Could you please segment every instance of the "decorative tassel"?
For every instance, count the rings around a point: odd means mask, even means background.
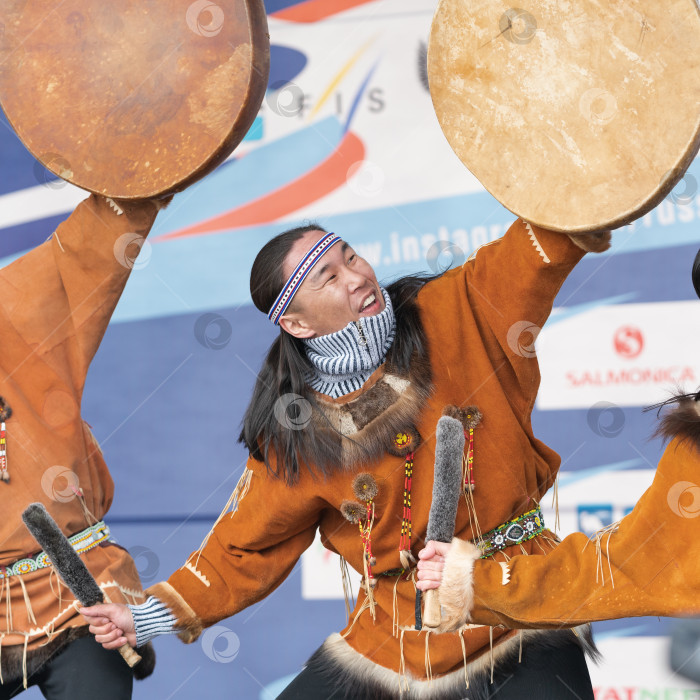
[[[4,420],[0,424],[0,479],[4,482],[9,482],[10,479],[7,467],[6,444],[6,426]]]
[[[11,630],[13,629],[12,606],[11,599],[10,582],[10,578],[6,576],[5,580],[6,584],[5,591],[6,613],[6,629]]]
[[[49,624],[43,628],[45,632],[47,639],[41,646],[45,646],[51,643],[56,633],[55,630],[55,620],[52,620]]]
[[[466,471],[464,485],[464,489],[470,492],[474,492],[475,485],[473,469],[474,453],[474,431],[471,427],[468,432],[465,430],[465,437],[468,442],[468,446],[466,462]]]
[[[585,549],[591,541],[595,540],[595,544],[597,557],[596,576],[596,583],[598,583],[598,577],[601,576],[601,585],[605,585],[604,573],[604,569],[602,561],[602,538],[607,534],[608,536],[606,544],[606,554],[608,562],[610,577],[613,589],[614,585],[613,573],[609,556],[609,550],[610,538],[619,528],[620,521],[616,521],[606,526],[595,533],[593,538],[588,540],[583,548]]]
[[[452,405],[448,405],[443,410],[443,414],[454,418],[460,421],[464,428],[465,441],[468,446],[466,458],[463,458],[464,467],[464,488],[465,492],[473,492],[475,488],[475,484],[473,468],[474,454],[474,430],[482,420],[482,414],[476,406],[469,406],[462,408]]]
[[[52,592],[58,601],[58,608],[59,614],[62,609],[62,596],[63,582],[53,568],[51,566],[51,571],[49,577],[49,582],[50,588]],[[54,590],[54,576],[58,592],[57,594]]]
[[[609,551],[610,539],[611,536],[618,528],[616,523],[616,527],[609,532],[606,544],[606,555],[608,563],[610,576],[612,587],[614,590],[614,580],[613,573],[610,561],[610,555]]]
[[[229,509],[231,509],[230,518],[237,512],[240,501],[244,498],[249,489],[253,473],[250,469],[246,468],[240,478],[229,499],[212,527],[203,540],[197,552],[197,557],[194,566],[197,567],[201,555],[214,529],[222,519]],[[191,554],[186,563],[181,568],[185,567],[192,557]]]
[[[539,547],[543,554],[546,554],[546,552],[544,548],[542,546],[539,541],[539,537],[535,537],[532,541]]]
[[[470,685],[469,682],[468,666],[467,661],[466,647],[464,638],[464,634],[465,630],[461,630],[458,632],[460,639],[462,648],[463,656],[466,689],[468,690]]]
[[[371,532],[375,518],[374,499],[378,493],[378,487],[373,476],[368,473],[359,473],[353,481],[353,490],[355,495],[360,501],[364,501],[364,506],[361,502],[347,500],[343,501],[340,507],[341,514],[350,522],[358,525],[363,547],[363,578],[361,584],[365,591],[371,615],[376,621],[376,610],[373,590],[377,583],[371,570],[376,564],[376,560],[372,553],[371,542]]]
[[[342,636],[343,638],[347,638],[352,630],[356,621],[357,621],[363,612],[369,608],[369,600],[366,596],[355,616],[352,623],[346,632]]]
[[[398,604],[397,589],[398,583],[401,577],[397,576],[393,589],[392,600],[392,637],[399,637],[399,625],[400,627],[399,618]]]
[[[519,658],[518,660],[520,664],[522,661],[523,635],[523,631],[521,628],[519,631]]]
[[[372,556],[371,541],[371,532],[374,521],[374,504],[371,500],[366,502],[366,516],[364,520],[360,520],[358,524],[363,545],[363,584],[369,603],[369,607],[372,618],[376,620],[376,611],[373,590],[376,585],[376,580],[372,573],[372,566],[376,565],[376,559]]]
[[[467,445],[467,453],[463,457],[463,490],[469,516],[472,539],[481,540],[482,534],[477,515],[474,498],[475,484],[474,459],[474,431],[482,419],[482,414],[476,406],[470,406],[463,408],[450,405],[444,408],[443,415],[448,415],[460,421],[464,428],[465,441]]]
[[[29,643],[29,632],[24,632],[24,650],[22,653],[22,684],[25,690],[27,689],[27,646]]]
[[[412,568],[416,564],[416,560],[414,556],[410,550],[400,550],[399,555],[401,565],[404,570],[408,570]]]
[[[560,542],[559,538],[557,536],[551,537],[545,533],[541,533],[539,537],[544,541],[548,543],[552,550],[556,549]]]
[[[72,489],[79,501],[81,505],[86,521],[90,526],[95,524],[99,522],[99,521],[89,509],[87,506],[86,501],[84,496],[84,492],[82,488],[76,488],[71,486]]]
[[[476,512],[476,508],[474,499],[473,490],[468,490],[464,489],[464,495],[465,501],[468,509],[468,513],[470,522],[470,526],[472,534],[472,539],[478,541],[482,541],[482,533]]]
[[[34,614],[26,587],[26,586],[21,575],[17,577],[17,579],[21,587],[25,604],[28,619],[36,625],[38,624]]]
[[[346,611],[347,623],[349,623],[351,612],[355,605],[354,596],[353,596],[349,570],[347,562],[342,555],[339,559],[344,596]]]
[[[407,678],[404,651],[404,637],[405,629],[401,629],[400,642],[400,653],[399,676],[399,695],[403,695],[404,689],[407,693],[410,689],[410,685]]]
[[[12,410],[3,397],[0,396],[0,480],[6,483],[10,481],[7,458],[6,431],[6,421],[12,416]]]
[[[47,238],[47,240],[51,240],[51,237],[55,238],[56,241],[60,249],[65,254],[65,250],[62,245],[59,238],[57,231],[54,231],[52,235]]]
[[[23,653],[22,670],[23,668],[23,686],[26,690],[28,686],[27,669],[27,651],[29,635],[28,633],[25,633],[25,637]]]
[[[554,530],[556,534],[560,529],[560,520],[559,505],[558,482],[558,473],[554,482],[553,489],[553,493],[552,506],[555,511],[555,517]]]
[[[414,452],[409,452],[405,457],[405,474],[403,500],[403,509],[399,548],[399,554],[402,565],[404,569],[409,569],[412,562],[416,563],[411,551],[412,524],[411,507],[411,499],[412,479],[414,463]]]
[[[58,607],[57,609],[59,615],[62,610],[62,606],[61,581],[52,566],[49,575],[49,580],[50,590],[58,600]],[[47,632],[47,643],[50,642],[55,632],[55,617],[51,624],[51,628],[50,632]],[[54,590],[54,576],[58,582],[58,596]]]
[[[493,627],[489,627],[490,651],[491,678],[489,679],[492,685],[494,681],[494,664],[493,641]]]
[[[429,684],[431,684],[433,676],[429,650],[429,640],[430,634],[432,630],[429,627],[426,632],[425,643],[425,666],[426,676],[428,680]]]

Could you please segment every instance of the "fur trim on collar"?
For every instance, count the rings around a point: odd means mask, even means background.
[[[337,448],[337,454],[327,457],[327,462],[349,468],[380,457],[389,450],[397,433],[401,431],[415,431],[418,417],[432,393],[431,369],[427,357],[413,359],[408,377],[401,377],[386,366],[378,369],[379,377],[371,386],[335,401],[317,393],[313,419],[315,432],[326,433],[329,442]]]

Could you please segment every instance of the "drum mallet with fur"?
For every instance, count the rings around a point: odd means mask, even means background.
[[[33,503],[24,510],[22,518],[26,526],[48,557],[54,568],[66,585],[83,606],[89,607],[103,602],[103,593],[79,556],[42,503]],[[119,648],[120,653],[130,667],[134,666],[142,659],[128,643]]]
[[[451,542],[454,535],[457,509],[462,487],[462,462],[465,443],[464,428],[460,420],[444,414],[438,421],[436,432],[436,443],[433,492],[426,537],[427,541]],[[438,589],[430,589],[424,594],[425,601],[422,623],[429,628],[439,627],[441,614]]]

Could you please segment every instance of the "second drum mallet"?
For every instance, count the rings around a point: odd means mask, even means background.
[[[438,421],[436,432],[436,443],[433,492],[426,537],[426,541],[451,542],[454,535],[457,509],[462,487],[462,462],[465,443],[464,427],[461,421],[449,415],[443,415]],[[438,589],[430,589],[424,594],[425,601],[422,623],[429,628],[439,627],[441,614]]]

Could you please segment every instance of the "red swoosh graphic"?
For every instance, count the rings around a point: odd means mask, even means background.
[[[305,2],[289,7],[274,13],[270,16],[289,21],[303,23],[310,23],[318,21],[355,7],[374,1],[375,0],[334,0],[330,3],[329,0],[307,0]]]
[[[324,161],[301,177],[266,195],[235,209],[197,224],[160,237],[158,241],[168,240],[181,237],[199,235],[245,227],[267,224],[283,217],[317,200],[333,191],[346,182],[348,170],[352,164],[364,160],[365,150],[363,142],[352,132],[347,132],[334,152]]]

